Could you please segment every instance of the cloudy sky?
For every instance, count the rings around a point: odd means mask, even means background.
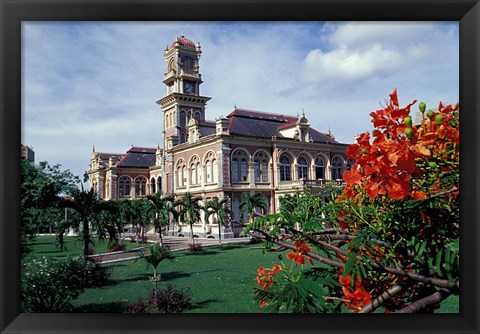
[[[87,170],[93,145],[98,152],[122,153],[132,146],[155,147],[162,144],[162,128],[160,107],[155,102],[167,94],[162,79],[166,66],[162,51],[182,33],[195,43],[200,42],[203,52],[200,61],[200,69],[204,82],[201,87],[201,95],[212,97],[207,106],[207,120],[229,114],[235,107],[291,115],[304,111],[312,126],[322,132],[330,131],[341,142],[350,143],[355,135],[372,129],[369,113],[378,109],[394,89],[398,90],[400,104],[404,105],[415,99],[426,102],[428,107],[437,107],[439,102],[456,103],[459,97],[459,39],[458,22],[384,22],[180,22],[23,22],[22,30],[22,143],[33,147],[37,161],[47,161],[52,165],[58,163],[80,177]]]

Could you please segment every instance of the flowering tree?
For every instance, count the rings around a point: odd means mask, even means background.
[[[269,249],[276,245],[278,250],[292,249],[286,258],[293,261],[290,265],[281,264],[271,269],[260,268],[257,277],[260,287],[255,292],[261,306],[275,306],[275,310],[311,312],[339,311],[345,308],[357,312],[371,312],[380,307],[386,312],[433,312],[446,297],[459,292],[459,111],[457,106],[439,104],[438,109],[426,111],[425,103],[418,104],[423,117],[420,124],[413,124],[410,109],[416,101],[401,109],[395,90],[385,108],[370,113],[375,130],[359,135],[356,142],[347,148],[346,155],[355,161],[350,171],[344,173],[345,188],[335,199],[327,203],[310,193],[300,194],[284,199],[283,207],[289,207],[278,214],[267,216],[253,223],[246,231],[256,231],[256,236],[266,241]],[[300,310],[292,309],[291,303],[315,298],[310,307]],[[298,286],[309,287],[302,295],[288,287],[293,282]],[[291,273],[297,269],[296,281],[281,271]],[[293,300],[285,299],[285,295],[295,296]]]

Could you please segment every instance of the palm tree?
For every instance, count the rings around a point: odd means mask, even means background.
[[[249,223],[253,222],[254,218],[257,216],[263,216],[268,210],[268,203],[265,197],[260,193],[251,194],[249,193],[243,193],[239,206],[240,211],[242,216],[245,214],[247,214],[249,221]],[[257,208],[261,209],[261,213],[257,212]]]
[[[161,245],[156,244],[152,244],[149,248],[149,254],[140,253],[140,257],[144,259],[147,263],[153,267],[153,277],[154,287],[155,299],[155,303],[157,303],[158,287],[158,282],[161,276],[157,277],[157,268],[160,263],[165,259],[172,260],[174,257],[169,248]]]
[[[133,225],[134,216],[135,214],[133,207],[132,201],[124,199],[124,200],[119,201],[119,218],[120,222],[119,225],[121,226],[125,226],[131,224]]]
[[[113,205],[110,203],[100,200],[96,192],[93,188],[88,191],[83,190],[83,185],[81,189],[72,189],[70,193],[73,199],[69,199],[63,200],[63,206],[75,210],[80,216],[82,223],[82,228],[84,247],[84,255],[88,256],[90,252],[90,244],[93,244],[91,237],[91,230],[96,230],[100,237],[105,234],[105,227],[101,219],[97,219],[97,215],[102,211],[107,210],[114,210]]]
[[[180,206],[180,210],[178,210],[180,216],[183,222],[189,224],[191,232],[192,240],[193,245],[194,243],[193,225],[196,221],[200,221],[201,219],[200,213],[202,209],[201,201],[204,200],[202,196],[194,196],[188,192],[183,195],[181,199],[174,202],[174,207]]]
[[[136,242],[138,246],[139,238],[143,243],[145,240],[145,233],[151,225],[152,221],[154,221],[155,215],[155,208],[153,204],[149,201],[143,198],[141,199],[132,200],[131,203],[133,215],[133,224],[137,227],[136,232]]]
[[[170,213],[176,218],[178,215],[178,213],[173,206],[174,197],[170,195],[165,197],[161,192],[158,192],[153,195],[148,195],[147,199],[154,205],[156,213],[155,218],[155,226],[159,231],[160,245],[164,244],[163,243],[162,234],[162,227],[168,225],[170,218]]]
[[[205,221],[208,221],[209,217],[213,214],[213,220],[218,224],[219,242],[221,244],[221,225],[225,225],[226,219],[227,214],[231,214],[231,207],[229,198],[226,197],[220,201],[218,197],[214,197],[213,200],[207,201],[204,209],[205,213]]]

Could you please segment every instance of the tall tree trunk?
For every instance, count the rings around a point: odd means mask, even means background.
[[[162,231],[162,227],[160,223],[159,230],[158,234],[159,232],[160,245],[163,245]]]
[[[191,232],[192,244],[195,244],[194,236],[193,231],[193,223],[190,224]]]
[[[84,219],[83,224],[83,231],[84,249],[84,254],[87,258],[89,254],[90,236],[88,220],[86,219]]]
[[[223,243],[222,242],[221,237],[221,225],[222,224],[218,223],[219,238],[219,244]]]

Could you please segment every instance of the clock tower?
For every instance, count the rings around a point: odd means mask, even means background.
[[[166,86],[166,96],[156,102],[160,105],[163,114],[164,142],[164,148],[167,153],[175,145],[188,142],[188,123],[191,117],[201,122],[205,120],[205,108],[206,102],[211,98],[200,95],[200,86],[202,82],[201,75],[199,71],[199,61],[201,53],[201,48],[199,43],[195,44],[184,36],[182,35],[175,40],[170,46],[167,46],[164,52],[164,57],[167,64],[167,69],[165,73],[163,82]]]

